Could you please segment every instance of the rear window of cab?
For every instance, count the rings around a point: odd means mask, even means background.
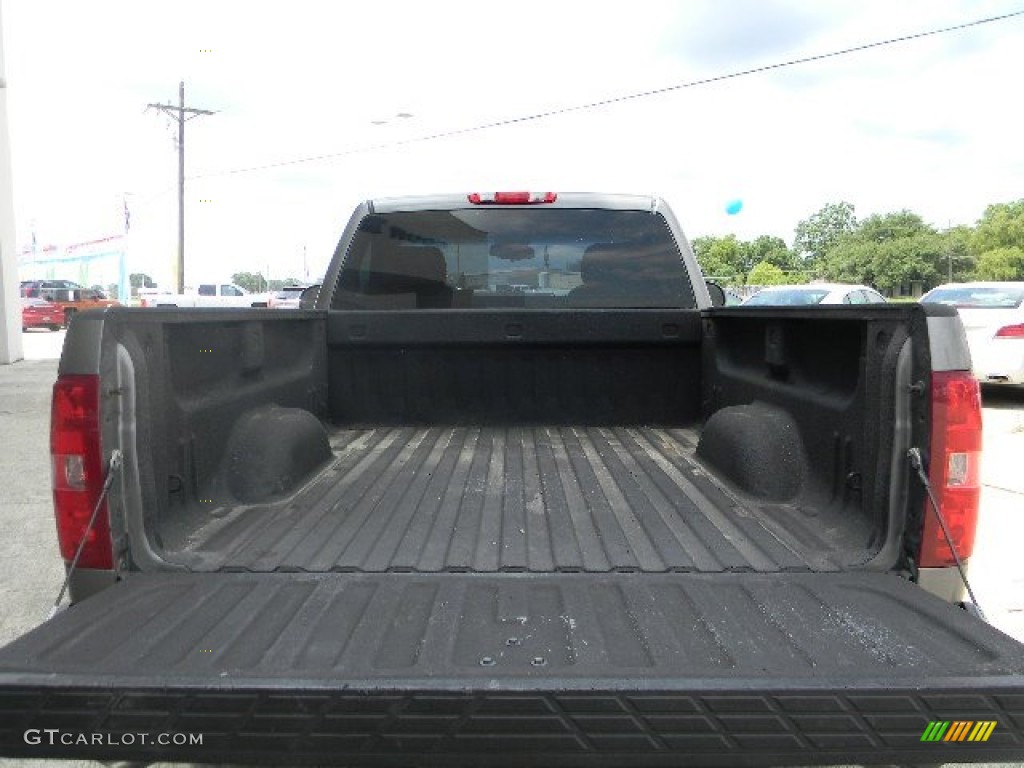
[[[520,307],[525,308],[694,308],[695,298],[677,245],[662,214],[645,211],[593,209],[475,208],[432,211],[411,211],[369,215],[363,219],[349,249],[333,303],[339,309],[407,309]]]

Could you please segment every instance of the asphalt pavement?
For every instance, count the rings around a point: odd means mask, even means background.
[[[31,332],[23,334],[26,360],[0,368],[0,435],[4,441],[0,457],[0,590],[0,647],[45,620],[63,580],[51,505],[48,444],[50,390],[56,378],[57,362],[64,337],[63,333]],[[1024,452],[1024,388],[985,390],[984,395],[984,417],[985,425],[982,502],[974,557],[970,565],[971,581],[990,623],[1024,643],[1024,473],[1021,469]],[[32,760],[0,760],[0,768],[98,768],[102,764],[86,761]]]

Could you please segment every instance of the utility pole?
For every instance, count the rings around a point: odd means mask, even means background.
[[[197,116],[215,114],[214,111],[185,107],[184,81],[180,81],[179,86],[179,105],[149,103],[147,109],[152,108],[171,116],[177,121],[178,127],[178,235],[178,254],[176,275],[177,287],[177,293],[184,293],[184,230],[185,208],[184,188],[185,182],[185,122]]]
[[[952,283],[953,281],[953,268],[952,264],[953,258],[953,252],[952,243],[948,236],[948,234],[952,228],[951,219],[947,219],[947,237],[948,259],[948,278],[947,282]]]

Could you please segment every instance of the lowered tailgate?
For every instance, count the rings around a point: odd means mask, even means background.
[[[861,573],[634,573],[136,574],[60,615],[0,651],[0,754],[11,756],[369,765],[634,766],[975,761],[1024,759],[1024,645],[892,575]],[[202,744],[155,744],[155,734],[200,734]]]

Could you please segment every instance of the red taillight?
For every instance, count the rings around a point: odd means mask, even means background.
[[[551,192],[542,193],[525,191],[513,191],[511,192],[472,193],[468,195],[469,202],[475,204],[489,204],[512,205],[555,203],[558,194]]]
[[[67,561],[72,560],[84,535],[104,482],[99,429],[99,383],[96,375],[66,375],[58,378],[53,390],[50,441],[54,503],[59,545],[62,557]],[[113,562],[108,513],[105,500],[89,533],[77,566],[84,568],[111,569]]]
[[[982,416],[979,386],[976,380],[968,371],[934,372],[932,376],[932,418],[929,478],[959,557],[964,560],[972,555],[976,529],[980,490],[979,462],[982,440]],[[930,504],[927,500],[919,561],[921,567],[941,567],[955,564],[955,560]]]
[[[1004,326],[998,329],[995,335],[995,338],[1024,338],[1024,323],[1012,325]]]

